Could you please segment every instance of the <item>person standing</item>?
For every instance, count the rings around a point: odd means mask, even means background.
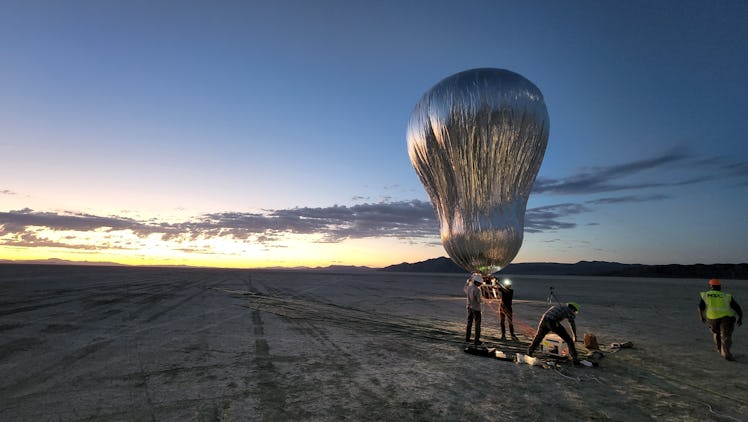
[[[735,315],[738,315],[737,322],[738,326],[742,325],[743,312],[740,306],[731,294],[722,292],[720,279],[711,279],[709,283],[711,290],[700,293],[699,311],[699,315],[703,323],[707,323],[713,334],[714,341],[718,351],[723,358],[731,361],[735,359],[730,352],[730,348],[732,343],[732,334],[736,320]]]
[[[475,324],[475,333],[474,344],[479,345],[483,343],[480,340],[482,305],[482,298],[481,287],[483,280],[482,276],[478,273],[474,273],[468,280],[464,288],[467,299],[467,322],[465,340],[467,344],[470,340],[473,323]]]
[[[515,341],[519,341],[515,334],[513,322],[513,316],[512,305],[514,290],[513,291],[511,280],[507,279],[503,282],[496,283],[500,293],[501,301],[499,309],[501,336],[501,340],[506,340],[505,320],[508,320],[508,323],[511,339]]]
[[[578,361],[577,352],[574,344],[577,340],[576,326],[574,320],[580,309],[579,304],[570,302],[565,305],[557,305],[550,308],[543,314],[539,323],[536,335],[528,349],[527,355],[532,357],[534,352],[547,333],[552,332],[556,334],[564,340],[568,346],[570,355],[575,365]],[[561,323],[564,319],[568,319],[573,335],[573,339]]]

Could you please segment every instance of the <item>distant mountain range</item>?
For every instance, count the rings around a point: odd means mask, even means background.
[[[569,275],[592,276],[629,277],[679,278],[712,278],[748,280],[748,263],[734,264],[702,264],[682,265],[678,264],[660,265],[627,264],[600,261],[581,261],[573,264],[555,263],[512,263],[501,273],[516,275]],[[380,268],[373,268],[362,266],[333,265],[325,267],[283,267],[261,268],[265,270],[344,272],[367,272],[372,271],[403,272],[454,273],[467,273],[464,269],[458,266],[448,257],[440,257],[414,263],[403,263]],[[70,261],[54,258],[45,260],[32,260],[22,261],[0,260],[0,264],[55,265],[107,266],[128,266],[109,262]],[[180,265],[176,266],[157,266],[168,267],[191,268],[189,266]]]
[[[112,262],[77,261],[73,261],[56,258],[48,258],[50,259],[32,260],[14,260],[0,259],[0,265],[8,264],[25,265],[67,266],[85,266],[108,267],[140,267],[173,268],[207,268],[185,265],[130,265]],[[324,267],[307,267],[303,266],[293,267],[271,267],[255,268],[262,270],[304,271],[348,272],[376,271],[381,269],[362,266],[331,265]]]
[[[594,261],[581,261],[573,264],[553,263],[513,263],[506,267],[501,273],[517,275],[574,275],[597,276],[634,277],[676,278],[711,278],[734,279],[748,279],[748,263],[736,264],[704,264],[682,265],[677,264],[661,265],[625,264],[612,262]],[[441,257],[416,263],[404,263],[385,267],[380,271],[407,272],[462,273],[466,271],[455,264],[450,258]]]
[[[127,266],[127,265],[111,262],[78,261],[73,261],[56,258],[48,258],[50,259],[28,260],[14,260],[0,259],[0,264],[13,264],[36,265],[65,265],[88,266]]]

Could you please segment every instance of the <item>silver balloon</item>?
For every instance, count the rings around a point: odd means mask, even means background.
[[[468,272],[494,273],[506,267],[519,252],[523,239],[526,204],[545,152],[549,134],[549,118],[542,94],[536,86],[519,74],[507,70],[484,68],[464,71],[446,78],[427,91],[414,108],[408,124],[407,137],[410,159],[433,204],[440,223],[441,240],[446,251],[453,260]]]

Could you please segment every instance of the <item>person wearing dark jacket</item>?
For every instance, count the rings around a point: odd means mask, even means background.
[[[496,285],[499,291],[501,299],[499,310],[501,334],[501,339],[505,341],[506,337],[505,321],[507,320],[509,328],[511,339],[515,341],[519,341],[515,334],[513,322],[513,317],[512,304],[514,291],[512,288],[511,280],[507,279],[503,283],[499,281]]]
[[[730,350],[732,342],[732,334],[736,321],[736,314],[738,327],[742,325],[743,314],[742,309],[732,295],[721,291],[721,282],[717,279],[711,279],[709,283],[711,290],[699,293],[701,298],[698,306],[700,318],[702,322],[707,323],[712,332],[715,344],[720,355],[727,360],[734,360]]]
[[[550,308],[543,314],[538,326],[537,333],[528,349],[527,355],[532,356],[535,350],[546,335],[550,332],[557,334],[568,346],[570,355],[574,363],[578,362],[578,358],[575,346],[577,339],[576,327],[574,320],[580,309],[579,304],[570,302],[565,305],[557,305]],[[573,335],[573,339],[561,323],[564,319],[568,319]]]

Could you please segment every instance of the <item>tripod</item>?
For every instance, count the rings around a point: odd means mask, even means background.
[[[553,286],[550,286],[547,298],[547,302],[548,304],[552,304],[552,300],[555,300],[558,304],[562,304],[562,303],[558,298],[555,293],[554,288]]]

